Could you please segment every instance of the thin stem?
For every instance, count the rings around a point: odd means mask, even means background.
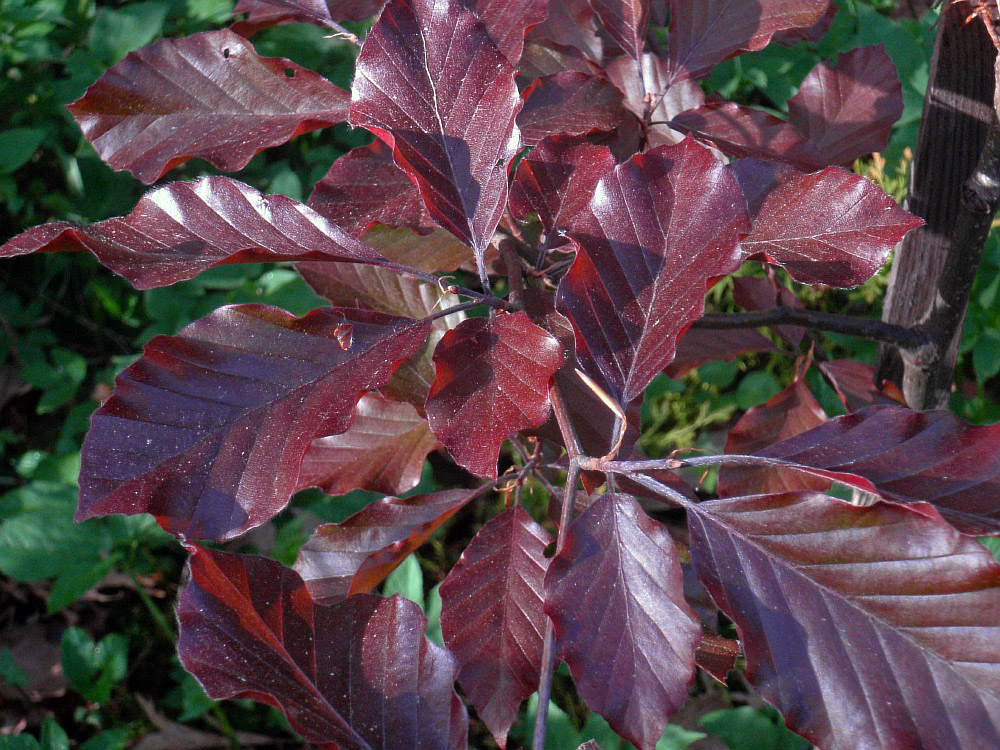
[[[654,479],[645,475],[616,468],[611,468],[608,470],[628,476],[632,481],[643,486],[679,507],[687,509],[696,506],[689,498]]]
[[[462,312],[485,304],[484,302],[478,301],[469,301],[438,311],[424,318],[425,321],[433,321],[453,314]]]
[[[332,27],[336,32],[333,36],[349,42],[361,48],[363,41],[358,39],[357,35],[347,29],[347,28],[336,22],[331,20],[325,20],[326,24]]]
[[[158,628],[171,643],[176,643],[176,636],[173,630],[168,623],[164,615],[146,591],[144,586],[134,574],[130,572],[127,574],[134,584],[137,592],[142,602]]]
[[[708,313],[691,325],[696,328],[717,329],[751,328],[781,324],[792,324],[865,338],[892,344],[904,349],[914,350],[934,346],[931,338],[921,326],[910,327],[892,324],[876,319],[841,315],[789,307],[779,306],[771,309],[741,313]]]
[[[479,292],[460,286],[452,284],[446,284],[447,277],[439,277],[433,274],[402,264],[391,263],[380,266],[404,275],[410,276],[435,285],[456,295],[471,298],[493,307],[503,307],[505,302],[490,292],[486,293]],[[489,290],[488,284],[485,288]]]

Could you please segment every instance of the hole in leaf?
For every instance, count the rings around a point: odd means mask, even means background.
[[[294,78],[295,74],[295,70],[292,68],[286,68],[284,72],[285,72],[285,76],[288,78]]]
[[[546,546],[543,552],[544,557],[549,558],[553,557],[555,553],[556,546],[556,542],[554,541]]]
[[[223,50],[222,48],[222,53],[223,57],[227,59],[229,58],[231,53],[229,48],[224,48]]]

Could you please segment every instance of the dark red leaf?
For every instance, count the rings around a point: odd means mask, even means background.
[[[649,25],[649,0],[590,0],[590,4],[611,38],[632,58],[639,59],[643,52]]]
[[[833,68],[821,61],[806,77],[799,90],[788,102],[790,123],[816,145],[825,162],[850,167],[854,160],[871,152],[885,150],[892,126],[903,113],[902,90],[894,64],[882,45],[859,48],[842,54]]]
[[[557,308],[572,322],[576,333],[577,358],[585,371],[623,405],[641,394],[652,378],[672,360],[678,335],[704,310],[704,296],[708,279],[734,271],[740,264],[738,240],[750,229],[737,183],[708,149],[688,139],[676,146],[665,146],[635,156],[602,178],[589,207],[574,219],[571,234],[581,248],[574,263],[559,286]]]
[[[299,465],[313,438],[344,432],[350,427],[359,395],[388,381],[396,362],[414,353],[427,337],[430,323],[359,310],[323,308],[298,319],[277,308],[253,305],[223,307],[171,337],[159,336],[148,343],[141,359],[117,377],[115,392],[94,415],[83,449],[78,520],[115,513],[152,513],[166,530],[192,538],[229,539],[268,520],[284,507],[297,484]],[[335,336],[349,326],[351,343],[345,350]]]
[[[547,15],[548,0],[466,0],[467,6],[483,23],[491,39],[512,64],[516,66],[522,54],[526,30],[544,21]]]
[[[395,161],[414,180],[432,217],[474,249],[484,276],[483,256],[507,201],[507,165],[519,149],[519,136],[514,120],[521,103],[511,66],[474,15],[454,0],[443,5],[433,0],[391,0],[368,36],[358,59],[351,108],[351,124],[368,128],[393,147]]]
[[[322,524],[301,549],[295,567],[304,580],[313,598],[322,605],[337,602],[350,594],[369,593],[445,522],[480,493],[476,490],[452,490],[404,498],[387,497],[370,504],[340,524]]]
[[[434,750],[464,750],[467,745],[467,714],[453,687],[458,668],[452,656],[425,638],[426,619],[417,605],[399,597],[355,596],[333,606],[316,606],[296,572],[266,558],[228,554],[190,545],[190,581],[179,598],[180,637],[178,646],[181,661],[213,698],[248,698],[279,707],[305,740],[327,750],[367,750],[374,747]]]
[[[565,72],[538,79],[522,92],[525,103],[516,120],[526,145],[535,145],[546,137],[560,134],[581,135],[593,130],[613,130],[623,116],[621,92],[605,79],[583,73]]]
[[[720,607],[737,624],[746,655],[748,676],[764,698],[780,709],[790,727],[821,747],[836,750],[863,748],[922,748],[935,749],[1000,746],[1000,566],[981,545],[956,533],[927,504],[908,508],[882,503],[863,508],[812,492],[702,502],[688,510],[692,554],[699,575]]]
[[[607,76],[625,95],[625,102],[630,111],[641,119],[646,117],[646,92],[651,96],[652,108],[649,113],[650,125],[645,133],[649,147],[674,144],[682,140],[684,135],[664,124],[682,112],[702,106],[705,101],[704,92],[698,84],[685,79],[671,84],[665,61],[658,54],[644,53],[642,57],[643,79],[640,79],[639,69],[634,60],[627,56],[616,58],[606,65]]]
[[[736,304],[749,311],[772,309],[779,304],[786,307],[803,308],[802,304],[794,293],[782,285],[774,283],[771,279],[758,277],[739,277],[733,279],[733,297]],[[798,347],[806,331],[802,327],[791,325],[776,325],[771,327],[778,336],[793,347]]]
[[[831,360],[818,363],[818,367],[833,388],[848,411],[855,411],[877,404],[906,406],[905,398],[897,386],[890,381],[883,381],[881,388],[876,385],[876,373],[872,366],[853,360]]]
[[[315,185],[307,204],[323,216],[349,232],[357,236],[376,223],[397,227],[424,229],[434,226],[417,189],[405,173],[393,163],[391,149],[379,140],[369,145],[358,148],[335,160],[327,174]]]
[[[662,735],[670,715],[683,704],[694,672],[694,651],[701,637],[701,625],[683,597],[683,579],[675,545],[666,529],[643,512],[636,501],[627,495],[602,495],[570,525],[563,550],[552,559],[545,580],[545,611],[554,623],[558,656],[568,663],[579,693],[590,709],[602,715],[617,733],[643,750],[652,750]]]
[[[300,469],[297,489],[316,487],[331,495],[342,495],[357,488],[391,494],[404,493],[418,484],[426,456],[437,447],[437,441],[426,422],[410,404],[388,401],[375,395],[366,395],[359,401],[354,422],[345,433],[313,440],[306,453]]]
[[[544,43],[528,40],[525,45],[518,67],[519,75],[526,83],[541,77],[564,72],[579,72],[587,74],[600,73],[600,68],[575,47],[557,44],[553,42]]]
[[[531,213],[536,213],[547,235],[566,229],[574,217],[587,207],[599,180],[616,166],[615,159],[606,147],[589,144],[585,138],[569,136],[554,136],[542,140],[518,166],[510,194],[510,210],[516,218],[523,220]],[[546,243],[553,246],[555,237],[547,237]]]
[[[720,360],[729,361],[744,354],[758,352],[775,353],[779,351],[771,341],[755,330],[714,330],[691,328],[682,335],[677,344],[675,356],[663,372],[668,376],[674,378],[679,378],[696,368],[707,362]]]
[[[498,456],[503,440],[522,429],[537,427],[544,423],[549,413],[548,385],[550,379],[564,362],[564,352],[556,339],[530,321],[527,315],[519,312],[468,319],[446,333],[434,352],[436,376],[425,406],[432,430],[456,461],[471,472],[483,476],[496,477]]]
[[[673,78],[704,78],[718,62],[745,52],[763,49],[774,34],[791,29],[809,27],[821,19],[827,8],[828,0],[670,0],[671,20],[668,36],[668,61]]]
[[[740,652],[739,642],[710,633],[704,633],[696,653],[696,665],[702,669],[721,683],[725,684],[728,673],[735,668]]]
[[[543,583],[549,561],[543,553],[552,538],[519,506],[515,506],[494,518],[479,531],[441,585],[441,626],[446,646],[457,657],[460,667],[458,682],[501,748],[506,747],[507,734],[517,717],[520,703],[538,689],[542,658],[544,613],[543,608]]]
[[[809,365],[808,361],[799,363],[799,370],[792,384],[764,404],[750,408],[729,432],[724,450],[730,454],[750,454],[778,442],[811,430],[827,421],[827,416],[806,385],[803,375]],[[829,481],[796,470],[742,466],[723,466],[720,470],[717,490],[720,495],[727,496],[780,492],[790,490],[824,490],[829,487]]]
[[[587,0],[550,0],[547,19],[528,33],[528,38],[539,41],[544,45],[553,43],[578,49],[590,60],[600,62],[603,57],[603,44],[597,32],[594,12]]]
[[[225,177],[205,177],[193,182],[173,183],[145,194],[129,215],[83,226],[62,222],[40,225],[24,232],[0,247],[0,258],[38,252],[88,252],[139,289],[164,286],[195,277],[203,271],[221,264],[285,260],[322,260],[388,264],[384,257],[307,207],[280,195],[265,196],[247,185]]]
[[[375,16],[384,4],[386,0],[238,0],[234,13],[249,13],[248,18],[233,24],[232,30],[242,35],[250,36],[262,29],[273,25],[296,22],[302,22],[325,26],[339,31],[335,22],[348,21],[361,21]]]
[[[1000,426],[971,426],[946,411],[914,412],[901,407],[875,406],[833,420],[817,428],[759,451],[758,455],[786,460],[812,469],[820,474],[869,492],[877,493],[888,500],[907,503],[928,501],[961,532],[971,534],[1000,534]]]
[[[804,283],[846,287],[859,285],[875,274],[886,261],[892,250],[907,232],[923,224],[922,220],[905,211],[887,194],[864,177],[833,166],[809,175],[783,164],[749,159],[735,162],[731,167],[747,198],[754,230],[740,243],[748,256],[761,256],[784,267],[797,280]]]
[[[733,103],[712,103],[679,114],[671,119],[670,123],[673,128],[696,136],[713,144],[726,155],[733,158],[753,157],[763,159],[778,159],[807,170],[822,169],[826,164],[816,147],[805,138],[787,122],[765,112]]]
[[[298,135],[346,120],[350,95],[316,73],[283,58],[260,58],[245,38],[225,29],[200,33],[179,40],[163,39],[134,52],[105,72],[84,96],[68,107],[103,160],[116,170],[126,170],[148,185],[174,167],[195,157],[203,158],[222,170],[241,170],[258,151],[282,144]]]
[[[819,42],[830,28],[835,18],[838,7],[835,0],[826,0],[827,4],[826,10],[821,18],[809,27],[790,29],[773,35],[772,41],[783,45],[794,45],[800,41]]]

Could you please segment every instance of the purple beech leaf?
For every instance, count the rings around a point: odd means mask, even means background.
[[[648,33],[650,5],[649,0],[589,0],[591,6],[612,39],[631,57],[638,60],[643,53],[646,35]]]
[[[884,149],[888,142],[890,131],[903,112],[902,91],[895,66],[882,45],[859,48],[841,54],[835,67],[821,61],[805,78],[799,90],[788,102],[790,123],[816,146],[826,163],[850,167],[856,159]]]
[[[564,349],[552,335],[537,326],[522,312],[466,320],[445,334],[434,353],[435,379],[425,405],[431,429],[459,465],[478,475],[496,478],[499,453],[504,440],[519,430],[541,426],[547,419],[550,409],[548,394],[549,380],[565,361]]]
[[[737,182],[709,150],[689,138],[675,146],[664,146],[631,158],[601,179],[589,207],[574,218],[570,236],[582,247],[559,287],[556,308],[571,321],[575,329],[577,357],[583,369],[623,406],[637,397],[674,356],[677,337],[703,312],[705,290],[710,279],[736,270],[741,262],[738,241],[750,228]]]
[[[673,79],[688,78],[699,79],[705,77],[717,63],[747,51],[756,51],[766,47],[774,34],[792,29],[810,27],[822,18],[827,9],[828,0],[670,0],[670,13],[671,21],[668,34],[668,61]]]
[[[517,117],[517,123],[526,145],[535,145],[546,137],[560,134],[581,135],[593,130],[613,130],[621,120],[623,96],[607,79],[583,73],[565,72],[538,79],[523,91],[524,105]]]
[[[518,65],[519,78],[526,83],[533,81],[538,78],[564,72],[577,72],[591,75],[600,73],[600,67],[575,47],[557,44],[553,42],[544,43],[528,40]]]
[[[887,500],[904,503],[927,502],[962,533],[976,535],[1000,535],[1000,425],[971,426],[946,411],[915,412],[902,407],[874,406],[832,420],[816,428],[758,451],[756,455],[786,460],[807,468],[817,474],[881,496]]]
[[[433,228],[434,224],[424,206],[419,193],[405,173],[394,164],[391,148],[379,140],[369,145],[355,149],[335,160],[327,174],[315,185],[307,204],[321,215],[357,237],[377,222],[388,226],[421,229]]]
[[[590,709],[602,715],[616,732],[642,750],[653,750],[671,715],[684,703],[694,672],[695,649],[701,639],[702,627],[683,597],[683,577],[674,543],[665,527],[647,516],[631,496],[607,494],[598,497],[588,509],[569,526],[563,550],[551,560],[545,579],[545,610],[555,626],[556,654],[568,663],[579,693]]]
[[[545,0],[466,0],[467,6],[482,22],[492,40],[512,65],[516,66],[522,54],[527,29],[540,23],[546,19],[549,2]]]
[[[827,416],[805,383],[804,376],[810,362],[798,362],[797,372],[792,384],[765,403],[749,409],[729,432],[725,443],[725,452],[729,454],[749,454],[773,444],[808,431],[826,422]],[[717,493],[722,496],[729,496],[781,492],[791,490],[827,490],[830,481],[795,470],[746,466],[721,466],[719,473]]]
[[[454,657],[425,638],[426,619],[417,605],[400,597],[356,596],[332,606],[316,605],[296,572],[263,557],[230,554],[190,545],[190,580],[179,597],[178,612],[180,631],[178,648],[182,665],[196,677],[210,698],[248,698],[280,708],[304,740],[326,750],[369,750],[373,748],[412,748],[416,750],[463,750],[467,747],[468,715],[453,686],[458,669]]]
[[[233,13],[248,13],[248,18],[233,24],[232,30],[242,35],[249,36],[264,28],[279,24],[304,22],[328,27],[339,31],[335,24],[344,21],[361,21],[376,15],[384,4],[386,0],[238,0]]]
[[[772,35],[772,42],[785,45],[793,46],[800,41],[818,43],[829,30],[835,18],[838,7],[835,0],[826,0],[827,6],[823,16],[809,27],[791,29]]]
[[[826,750],[855,750],[859,748],[923,748],[930,750],[1000,745],[1000,566],[980,544],[957,533],[927,504],[905,507],[883,503],[861,508],[821,494],[805,492],[718,500],[692,505],[688,512],[692,555],[697,572],[718,605],[739,629],[746,656],[748,676],[762,696],[780,710],[789,726]]]
[[[803,283],[844,287],[857,286],[873,276],[886,261],[892,250],[908,231],[923,225],[924,221],[904,210],[878,186],[861,176],[833,166],[809,175],[781,163],[748,159],[734,162],[731,168],[746,196],[753,225],[751,233],[740,242],[747,256],[760,256],[785,268],[794,279]]]
[[[547,235],[567,228],[574,217],[588,206],[599,180],[616,166],[615,159],[606,147],[591,144],[584,138],[576,136],[553,136],[542,140],[518,166],[510,193],[510,210],[517,219],[524,220],[531,213],[536,213]],[[546,244],[552,244],[556,237],[547,237]]]
[[[597,63],[601,62],[603,55],[603,43],[597,31],[594,12],[587,0],[549,0],[548,15],[546,19],[528,33],[528,40],[535,40],[546,46],[553,44],[563,47],[571,47],[580,51],[589,59]]]
[[[142,357],[118,376],[114,393],[95,413],[82,450],[78,520],[115,513],[152,513],[167,531],[191,538],[229,539],[270,519],[284,507],[296,487],[300,464],[313,438],[345,432],[351,425],[359,395],[388,381],[397,362],[413,354],[425,341],[431,324],[362,310],[321,308],[299,319],[272,306],[241,305],[224,307],[184,328],[176,337],[158,336],[147,344]]]
[[[816,363],[819,369],[834,390],[846,409],[853,412],[874,405],[906,405],[906,400],[899,387],[890,381],[883,381],[881,386],[876,385],[876,371],[872,366],[853,360],[829,360]]]
[[[507,733],[516,719],[521,702],[538,689],[542,659],[544,613],[543,609],[544,577],[550,561],[543,554],[552,537],[519,506],[515,506],[492,519],[479,531],[441,585],[441,626],[445,644],[460,664],[458,683],[502,749],[506,746]]]
[[[520,147],[520,137],[514,121],[521,104],[512,67],[477,18],[457,0],[391,0],[366,39],[357,62],[350,117],[352,125],[366,127],[392,147],[395,161],[415,183],[433,219],[475,250],[481,276],[485,276],[484,253],[507,202],[507,166]]]
[[[704,92],[698,84],[688,79],[671,83],[665,61],[658,54],[644,53],[641,59],[643,80],[635,61],[627,56],[621,56],[609,62],[605,67],[607,76],[625,96],[625,103],[629,110],[639,118],[646,117],[646,92],[652,97],[653,106],[649,113],[650,123],[646,134],[647,142],[650,147],[675,144],[683,140],[683,134],[663,124],[682,112],[702,106],[705,102]]]
[[[679,378],[705,363],[720,360],[729,361],[744,354],[758,352],[775,353],[779,351],[771,341],[755,330],[717,330],[690,328],[682,335],[677,344],[675,356],[663,372],[671,378]]]
[[[48,223],[27,230],[0,247],[0,258],[38,252],[90,252],[104,265],[130,282],[136,289],[148,289],[187,280],[212,267],[225,264],[270,261],[315,260],[388,264],[384,257],[304,205],[280,195],[265,196],[249,186],[226,177],[205,177],[192,182],[173,183],[145,194],[130,214],[89,225],[75,225],[65,222]]]
[[[82,98],[68,106],[85,136],[112,169],[128,171],[144,183],[150,184],[174,167],[197,156],[226,171],[241,170],[258,151],[282,144],[298,135],[347,120],[349,94],[316,73],[283,58],[260,58],[246,39],[226,29],[195,34],[187,38],[159,40],[133,53],[104,73]]]
[[[746,157],[781,160],[805,170],[821,169],[827,165],[817,148],[787,122],[765,112],[729,102],[720,103],[715,102],[681,113],[670,119],[670,125],[676,129],[712,143],[728,157],[740,159]]]
[[[365,395],[358,403],[354,422],[346,432],[313,440],[304,456],[299,474],[297,490],[316,486],[331,495],[340,495],[358,489],[394,494],[406,492],[418,484],[425,459],[438,445],[426,422],[412,405],[390,401],[373,395]]]
[[[733,299],[736,304],[749,311],[772,309],[779,305],[802,309],[803,305],[794,292],[779,284],[773,283],[769,278],[753,277],[739,277],[733,279]],[[769,328],[793,348],[798,348],[806,330],[800,326],[788,325],[774,325]]]
[[[301,549],[295,567],[304,580],[313,598],[321,604],[333,603],[353,594],[371,592],[408,556],[419,547],[443,524],[481,492],[477,490],[451,490],[405,498],[387,497],[370,504],[340,524],[322,524]]]

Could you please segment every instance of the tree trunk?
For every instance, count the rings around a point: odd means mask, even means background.
[[[925,226],[909,234],[896,250],[882,320],[899,325],[926,325],[935,345],[922,354],[902,356],[896,348],[881,345],[877,367],[880,379],[889,379],[900,385],[912,409],[947,407],[963,319],[983,246],[955,236],[961,213],[983,214],[983,208],[966,183],[978,166],[990,128],[996,124],[994,66],[996,51],[983,23],[977,18],[966,24],[967,8],[949,3],[942,9],[932,60],[918,146],[913,162],[907,208],[927,222]],[[969,216],[964,216],[965,234],[969,235]]]

